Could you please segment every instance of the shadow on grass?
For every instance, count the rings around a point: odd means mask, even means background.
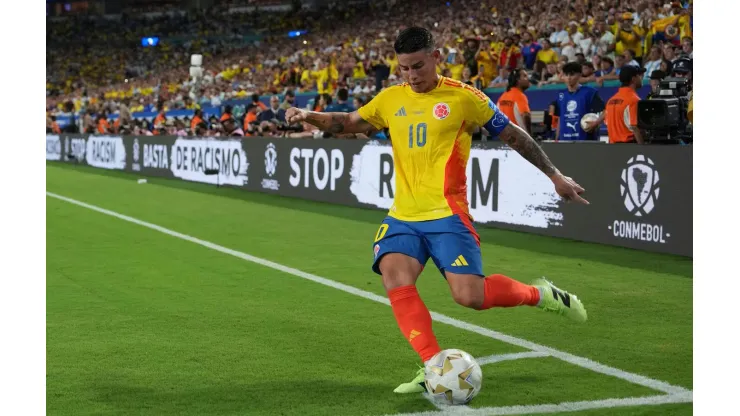
[[[644,252],[631,249],[530,234],[521,232],[484,227],[478,227],[482,242],[544,254],[609,264],[629,268],[653,272],[671,274],[689,278],[693,277],[693,262],[691,258],[666,254]],[[313,213],[375,224],[380,223],[385,216],[385,211],[349,207],[255,192],[246,192],[240,189],[220,187],[174,179],[147,177],[148,183],[179,189],[206,194],[243,200],[255,204]],[[118,171],[112,171],[83,166],[66,164],[57,162],[47,162],[47,165],[92,174],[129,180],[140,175]]]

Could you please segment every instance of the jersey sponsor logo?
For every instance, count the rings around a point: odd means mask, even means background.
[[[88,165],[100,168],[121,170],[125,168],[126,162],[126,153],[122,137],[98,136],[90,136],[87,141],[86,158]]]
[[[569,112],[574,112],[577,108],[578,105],[576,101],[574,100],[570,100],[566,105],[566,110]]]
[[[407,115],[404,107],[401,107],[394,115],[394,116],[399,117],[403,117]]]
[[[289,157],[289,162],[291,169],[291,174],[289,178],[290,185],[294,187],[300,187],[312,189],[323,190],[327,189],[331,191],[336,190],[338,180],[343,176],[345,163],[344,162],[344,156],[341,150],[337,149],[326,150],[322,148],[314,149],[310,149],[292,148]]]
[[[57,135],[46,135],[46,160],[52,160],[57,161],[61,160],[62,152],[62,147],[60,137]]]
[[[449,116],[450,112],[450,108],[448,104],[444,103],[438,103],[434,105],[433,110],[433,117],[439,120],[442,120]]]
[[[546,228],[562,226],[563,215],[559,208],[561,199],[555,192],[551,181],[536,168],[524,159],[514,154],[515,150],[507,148],[481,149],[472,148],[468,161],[466,174],[467,180],[467,197],[470,202],[470,212],[476,221],[484,223],[496,222],[540,228]],[[360,203],[386,209],[394,207],[396,169],[394,169],[392,147],[377,141],[369,141],[353,159],[350,174],[351,178],[350,191]]]
[[[627,166],[622,169],[620,177],[620,194],[627,212],[635,217],[642,219],[655,210],[660,193],[660,175],[653,161],[644,155],[638,155],[627,160]],[[641,221],[616,219],[607,227],[612,233],[614,237],[619,238],[635,240],[664,244],[671,234],[665,231],[662,224],[653,224]]]
[[[375,244],[374,247],[374,257],[377,258],[380,250],[380,248],[379,244]]]
[[[204,183],[243,186],[249,182],[247,174],[249,165],[246,152],[242,149],[242,140],[191,139],[178,138],[172,147],[170,168],[174,176],[185,180]]]
[[[261,185],[263,189],[278,190],[279,188],[279,182],[275,179],[272,178],[276,173],[278,165],[277,154],[277,149],[273,143],[268,143],[266,147],[264,156],[265,158],[265,172],[268,178],[263,178]]]

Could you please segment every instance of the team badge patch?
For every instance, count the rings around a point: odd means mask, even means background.
[[[436,119],[441,120],[446,118],[450,113],[450,108],[448,104],[444,103],[438,103],[434,105],[433,110],[433,115]]]
[[[380,248],[378,244],[377,243],[374,247],[374,255],[377,259],[378,254],[380,250]]]

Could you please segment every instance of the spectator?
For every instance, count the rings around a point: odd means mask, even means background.
[[[546,64],[550,64],[550,63],[554,64],[558,62],[558,54],[555,50],[551,48],[551,44],[549,40],[545,39],[542,43],[542,49],[537,52],[536,59],[545,63]]]
[[[615,48],[616,55],[622,55],[626,50],[630,50],[633,57],[637,57],[638,60],[641,60],[642,54],[642,39],[645,34],[645,29],[633,24],[633,14],[628,12],[621,15],[622,19],[615,34],[616,43]],[[640,66],[638,62],[636,66]]]
[[[550,23],[553,28],[553,32],[549,38],[549,42],[556,53],[559,54],[561,53],[561,48],[565,46],[569,41],[568,32],[564,28],[563,20],[555,19]]]
[[[682,55],[688,57],[689,59],[693,59],[693,42],[692,38],[687,36],[682,39]]]
[[[674,61],[677,59],[675,52],[675,46],[669,43],[665,43],[663,46],[663,59],[668,61],[672,63]]]
[[[337,93],[337,102],[333,104],[327,106],[325,112],[340,112],[349,113],[354,112],[356,108],[349,104],[347,102],[349,98],[348,90],[344,88],[340,88]]]
[[[650,79],[652,72],[659,69],[661,62],[661,51],[659,45],[653,45],[648,56],[644,65],[646,71],[644,75],[646,79]]]
[[[594,66],[591,62],[587,62],[582,65],[581,81],[580,79],[580,83],[594,82],[596,79],[595,74],[595,70]]]
[[[293,90],[290,90],[286,91],[285,96],[283,103],[281,103],[279,108],[283,110],[287,110],[287,109],[295,106],[295,94]]]
[[[353,99],[353,106],[357,109],[361,108],[365,103],[362,97],[357,97],[356,95]]]
[[[672,73],[673,67],[673,62],[665,59],[663,59],[660,64],[659,69],[660,70],[666,74],[668,74]]]
[[[485,87],[497,76],[497,62],[495,54],[493,52],[489,41],[481,41],[479,49],[475,56],[478,67],[478,72],[473,76],[477,76],[480,80],[480,83]],[[512,41],[509,37],[510,46]]]
[[[624,65],[629,66],[640,67],[640,65],[634,56],[633,51],[629,49],[625,49],[622,56],[625,63]]]
[[[522,65],[522,56],[521,49],[515,45],[511,36],[506,36],[504,39],[504,45],[500,52],[499,51],[498,67],[508,69],[507,74],[504,78],[503,84],[506,84],[506,79],[511,70]]]
[[[472,73],[469,67],[466,66],[463,70],[462,75],[462,79],[461,81],[465,84],[472,86],[474,84],[472,80]]]
[[[493,79],[489,85],[490,88],[501,88],[508,87],[509,81],[509,76],[511,72],[507,67],[502,67],[500,73],[494,80]]]
[[[525,68],[529,70],[534,69],[535,62],[537,61],[537,54],[543,47],[537,43],[533,41],[531,33],[529,31],[525,31],[522,35],[522,42],[521,51],[524,63]]]
[[[634,66],[628,65],[623,68],[619,76],[621,87],[615,95],[609,99],[606,105],[604,118],[607,124],[608,130],[609,143],[644,143],[640,130],[637,126],[637,109],[640,99],[636,90],[641,87],[643,74],[645,69],[638,66]]]
[[[598,37],[597,48],[596,53],[601,56],[604,57],[614,58],[614,51],[616,47],[616,39],[614,34],[610,30],[606,21],[600,19],[593,31],[594,35]]]

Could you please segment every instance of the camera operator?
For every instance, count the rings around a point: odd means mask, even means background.
[[[236,121],[230,113],[225,113],[221,116],[220,121],[223,127],[225,133],[229,136],[244,136],[244,133],[242,129],[238,127]]]
[[[687,78],[689,90],[688,97],[687,117],[689,122],[693,124],[693,60],[687,57],[683,57],[676,60],[673,66],[672,75],[677,78]]]
[[[609,143],[635,143],[644,144],[644,140],[639,128],[637,126],[637,109],[640,98],[636,92],[642,85],[642,76],[647,69],[629,65],[622,68],[619,75],[621,86],[617,93],[608,100],[605,109],[605,117],[608,133]]]
[[[283,125],[286,123],[285,116],[285,110],[280,108],[280,101],[278,96],[274,95],[270,99],[270,107],[259,114],[258,118],[262,132],[269,132],[273,134],[277,133],[279,131],[278,127]]]
[[[651,89],[649,94],[647,95],[646,99],[656,98],[659,96],[660,86],[660,82],[664,79],[666,75],[663,71],[656,69],[651,72],[650,77],[650,85]]]
[[[245,136],[251,136],[259,133],[258,108],[255,104],[251,103],[247,105],[245,111],[245,115],[243,123],[243,127],[245,131]]]

